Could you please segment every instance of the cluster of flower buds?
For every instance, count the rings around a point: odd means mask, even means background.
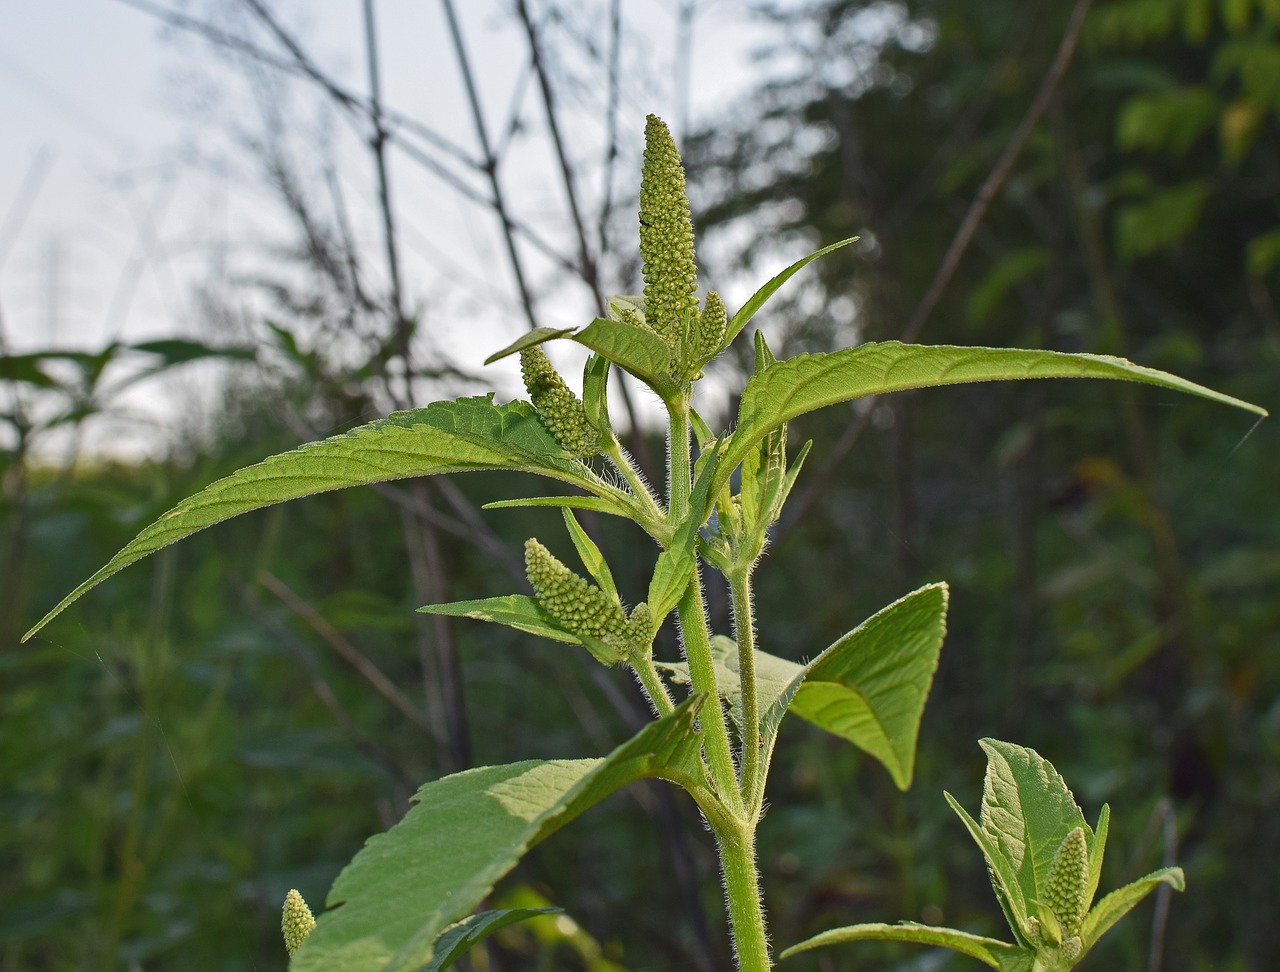
[[[652,615],[645,603],[638,605],[630,619],[617,599],[568,568],[536,539],[529,539],[525,546],[526,574],[541,607],[565,630],[585,640],[598,660],[606,664],[616,664],[626,660],[638,649],[642,650],[652,643],[653,632]]]
[[[556,371],[546,354],[538,345],[520,351],[522,378],[539,418],[561,447],[576,458],[587,458],[600,452],[600,436],[587,421],[584,406]]]
[[[1044,888],[1039,918],[1031,918],[1032,930],[1039,939],[1038,944],[1056,949],[1061,960],[1069,963],[1078,958],[1083,945],[1077,933],[1085,916],[1087,903],[1086,899],[1089,877],[1088,848],[1083,828],[1076,827],[1064,837],[1052,860]]]
[[[694,256],[694,238],[682,164],[672,136],[665,123],[651,114],[647,119],[640,199],[640,247],[643,263],[645,314],[643,323],[660,335],[672,351],[681,353],[683,360],[676,366],[693,378],[700,377],[701,366],[718,352],[726,332],[727,316],[722,299],[713,291],[708,294],[701,314],[698,309],[696,266]],[[636,323],[641,323],[638,316],[633,314]]]
[[[316,922],[308,906],[298,890],[292,888],[287,894],[283,905],[281,926],[285,945],[290,956],[300,947],[316,926]]]

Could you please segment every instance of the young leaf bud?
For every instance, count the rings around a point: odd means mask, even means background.
[[[600,448],[598,434],[587,422],[584,407],[553,367],[545,352],[538,345],[520,351],[522,378],[540,420],[562,448],[576,457],[584,458],[597,454]]]
[[[283,905],[281,926],[286,949],[291,956],[304,942],[316,925],[313,915],[300,893],[295,889],[291,889],[287,894]]]
[[[716,354],[725,335],[727,327],[727,312],[724,304],[718,293],[713,290],[707,294],[702,312],[698,317],[691,336],[690,360],[696,363],[705,362]]]
[[[693,231],[685,187],[684,173],[676,146],[666,125],[654,115],[649,115],[646,123],[644,160],[640,193],[640,240],[648,324],[674,348],[685,324],[696,316],[697,308]]]
[[[1089,880],[1088,851],[1085,835],[1082,827],[1075,827],[1063,840],[1055,854],[1049,870],[1044,890],[1044,903],[1050,907],[1061,926],[1064,936],[1071,936],[1077,931],[1085,913],[1085,895]]]
[[[525,546],[526,573],[540,604],[565,630],[581,636],[597,639],[613,647],[629,643],[629,622],[621,605],[603,591],[569,569],[536,539],[529,539]],[[624,653],[620,648],[617,661],[621,661]]]

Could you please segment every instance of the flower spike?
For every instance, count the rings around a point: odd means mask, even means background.
[[[290,957],[300,947],[316,926],[316,922],[311,911],[298,890],[292,889],[287,892],[282,911],[282,931],[285,945]]]
[[[568,632],[603,643],[610,651],[607,657],[596,656],[605,664],[615,664],[625,659],[630,642],[631,625],[622,606],[602,590],[568,568],[537,540],[530,538],[525,545],[526,574],[541,607]]]
[[[644,158],[640,196],[640,244],[645,284],[644,292],[648,324],[664,338],[670,347],[675,348],[684,332],[697,316],[696,277],[692,223],[685,188],[684,173],[676,146],[665,123],[652,114],[647,117]]]
[[[557,372],[540,346],[534,346],[520,351],[522,378],[539,418],[560,446],[575,457],[586,458],[597,454],[600,450],[599,434],[588,424],[583,405]]]

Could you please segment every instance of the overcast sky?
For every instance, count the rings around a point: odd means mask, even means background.
[[[0,129],[6,133],[0,157],[0,302],[6,343],[13,352],[69,346],[94,349],[111,340],[135,341],[170,335],[200,336],[193,289],[220,275],[252,272],[286,236],[286,227],[244,150],[242,136],[261,129],[262,120],[242,68],[216,53],[207,41],[163,22],[153,11],[180,12],[282,53],[242,3],[201,0],[8,0],[0,6]],[[497,222],[422,167],[393,152],[391,173],[410,295],[459,364],[475,371],[487,353],[524,329]],[[766,37],[745,3],[728,1],[695,3],[692,69],[683,90],[675,63],[679,0],[624,0],[624,97],[619,117],[626,165],[635,164],[645,111],[656,111],[678,128],[687,111],[695,122],[743,96],[753,80],[751,53]],[[440,4],[411,0],[381,0],[376,6],[385,103],[479,157],[480,153]],[[492,134],[514,113],[528,125],[542,125],[541,104],[527,70],[527,47],[506,1],[457,2]],[[368,91],[360,0],[276,0],[272,5],[325,72],[360,95]],[[372,243],[377,234],[375,183],[355,125],[297,83],[286,124],[326,133],[357,222],[356,232]],[[542,228],[551,241],[568,243],[563,196],[554,182],[550,150],[530,137],[503,170],[504,184],[522,218]],[[585,197],[598,197],[602,124],[590,115],[604,95],[580,52],[564,61],[582,86],[563,92],[571,154],[581,167]],[[586,293],[565,286],[534,253],[528,253],[541,310],[557,325],[585,323],[570,317],[588,313]],[[557,36],[607,39],[607,0],[567,0],[574,19]],[[634,211],[636,187],[617,180],[617,207]],[[485,192],[481,173],[464,177]]]

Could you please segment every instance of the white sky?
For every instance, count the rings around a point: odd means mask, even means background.
[[[247,157],[227,131],[228,123],[256,132],[261,121],[240,75],[203,40],[169,27],[123,0],[4,0],[0,5],[0,177],[0,310],[10,351],[99,347],[109,340],[135,341],[170,335],[201,336],[192,298],[194,285],[254,272],[272,259],[271,246],[286,239],[284,223]],[[394,151],[391,170],[410,300],[423,311],[434,338],[468,371],[477,372],[484,357],[525,330],[496,219]],[[480,155],[439,4],[415,0],[379,0],[377,11],[385,104],[435,129],[474,155]],[[624,0],[624,97],[620,119],[623,155],[615,184],[615,206],[627,213],[636,209],[634,175],[645,113],[652,110],[677,126],[683,109],[674,68],[677,0]],[[741,98],[754,82],[750,52],[766,38],[744,2],[697,3],[689,109],[695,121]],[[526,65],[527,48],[506,2],[458,0],[458,8],[477,73],[491,134],[503,123]],[[324,70],[361,95],[367,91],[360,0],[277,0],[272,5]],[[327,126],[357,235],[374,255],[380,245],[372,167],[344,116],[302,98],[286,122],[302,131]],[[563,199],[546,142],[530,137],[502,174],[518,216],[571,253]],[[578,65],[582,88],[563,93],[567,134],[586,198],[598,199],[602,126],[592,108],[603,101],[603,76]],[[591,312],[584,288],[566,283],[529,249],[542,323],[566,326],[585,323]],[[602,42],[607,36],[607,0],[570,0],[578,29]],[[203,19],[221,16],[211,0],[151,0],[153,5]],[[277,52],[267,36],[242,9],[221,25]],[[524,89],[522,116],[538,127],[545,116],[532,81]],[[487,193],[482,177],[464,174],[469,184]]]

